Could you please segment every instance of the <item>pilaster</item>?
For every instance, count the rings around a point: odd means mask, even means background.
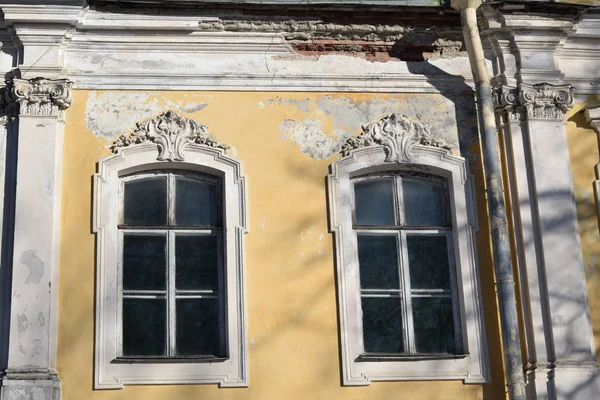
[[[595,398],[600,390],[599,371],[595,362],[595,350],[588,306],[585,278],[574,197],[571,167],[566,136],[565,114],[573,102],[573,88],[564,82],[565,73],[561,68],[560,55],[569,39],[576,31],[581,15],[581,8],[563,4],[500,4],[484,6],[484,34],[487,40],[487,53],[494,67],[494,79],[497,111],[504,136],[509,175],[509,183],[516,242],[516,256],[519,273],[526,342],[526,371],[528,399],[567,399],[571,400]]]
[[[596,106],[590,106],[586,107],[585,114],[586,119],[589,124],[593,127],[597,134],[598,138],[598,151],[600,155],[600,105]],[[600,232],[600,160],[595,167],[595,175],[596,179],[593,183],[594,195],[596,202],[598,220],[599,230]]]
[[[3,109],[16,128],[18,136],[18,159],[16,167],[17,182],[15,191],[14,240],[12,255],[12,279],[8,363],[2,383],[2,400],[13,400],[25,398],[56,400],[60,398],[60,382],[56,369],[57,307],[58,272],[60,225],[60,194],[64,112],[71,102],[71,82],[64,79],[52,80],[40,78],[26,80],[16,79],[10,80],[2,91]]]
[[[499,86],[496,90],[496,110],[501,114],[508,162],[510,190],[515,230],[517,261],[521,285],[527,354],[526,372],[528,399],[586,399],[600,387],[598,377],[583,265],[566,134],[565,114],[573,102],[572,87],[568,85],[532,84],[522,83],[515,87]]]

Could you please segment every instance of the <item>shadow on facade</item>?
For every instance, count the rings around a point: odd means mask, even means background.
[[[8,365],[9,338],[10,326],[11,295],[13,259],[14,223],[16,181],[18,136],[18,121],[14,121],[6,125],[5,159],[4,172],[4,186],[3,190],[4,196],[2,206],[2,247],[0,255],[0,371],[0,378]]]

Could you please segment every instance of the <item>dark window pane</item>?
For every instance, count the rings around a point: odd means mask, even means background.
[[[414,330],[416,342],[416,351],[419,353],[443,353],[456,354],[457,352],[454,334],[454,328],[452,306],[452,302],[451,298],[442,298],[412,297]]]
[[[390,236],[358,235],[358,247],[360,278],[360,285],[362,289],[399,289],[399,279],[398,274],[397,241],[396,236]]]
[[[405,224],[412,226],[445,226],[447,222],[445,220],[444,193],[442,185],[438,183],[416,179],[403,179],[402,180]]]
[[[176,351],[177,355],[206,355],[225,356],[220,344],[219,324],[218,311],[218,299],[176,299],[176,305],[177,309],[176,314],[177,319],[176,334]]]
[[[192,225],[215,226],[219,225],[218,216],[217,186],[204,181],[193,180],[180,177],[176,177],[176,224],[190,226]]]
[[[199,290],[218,290],[218,258],[217,235],[176,235],[176,289]]]
[[[165,290],[166,286],[166,236],[124,234],[123,243],[123,290]]]
[[[124,184],[124,223],[128,225],[144,225],[148,226],[161,225],[166,225],[167,221],[167,197],[166,193],[167,177],[154,177],[129,181]]]
[[[446,236],[407,235],[407,247],[409,262],[409,267],[411,286],[412,289],[450,289],[451,285],[450,280],[450,271],[448,259],[447,242]]]
[[[400,297],[387,297],[383,298],[375,297],[362,297],[362,302],[364,351],[367,353],[404,353],[402,322]]]
[[[162,356],[166,355],[166,299],[141,299],[123,298],[123,356]]]
[[[379,179],[354,184],[355,194],[355,204],[356,224],[361,225],[395,225],[394,198],[393,179]]]

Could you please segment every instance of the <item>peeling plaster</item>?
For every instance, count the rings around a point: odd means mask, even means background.
[[[45,326],[45,317],[43,313],[41,311],[38,315],[38,321],[41,327]]]
[[[22,253],[20,260],[21,263],[26,265],[29,270],[29,274],[25,281],[26,284],[30,283],[39,284],[41,279],[44,275],[45,265],[40,259],[37,255],[37,250],[32,249]]]
[[[27,330],[28,326],[28,322],[27,317],[25,314],[21,314],[17,316],[17,329],[19,334],[23,333]]]
[[[34,356],[35,357],[40,355],[44,351],[44,347],[42,344],[41,340],[37,339],[34,339],[33,343],[32,356]]]
[[[266,104],[271,106],[274,105],[294,105],[298,109],[305,112],[310,112],[311,110],[310,103],[310,99],[303,99],[299,100],[295,99],[285,99],[278,97],[274,99],[268,99]],[[263,106],[259,108],[264,108],[264,103],[260,102]]]
[[[286,40],[321,40],[330,39],[344,41],[362,41],[391,42],[400,41],[408,45],[419,46],[425,46],[454,47],[460,49],[462,45],[462,33],[459,28],[443,27],[430,27],[426,28],[395,24],[335,23],[329,19],[326,21],[319,18],[299,20],[295,19],[285,20],[265,20],[255,19],[251,21],[223,18],[218,21],[199,21],[199,27],[205,31],[229,31],[274,32],[281,33]]]
[[[135,128],[137,123],[165,111],[172,110],[188,114],[198,112],[206,107],[207,103],[188,100],[180,100],[175,102],[152,93],[130,92],[108,92],[100,93],[96,91],[91,91],[87,101],[85,115],[86,127],[93,132],[95,136],[111,139]]]
[[[284,140],[289,139],[299,146],[301,152],[313,158],[320,159],[328,158],[340,152],[343,142],[353,133],[339,129],[335,129],[330,135],[323,131],[323,124],[320,120],[314,119],[307,119],[298,123],[292,120],[286,120],[281,123],[279,128],[282,133],[280,139]]]
[[[346,138],[360,134],[362,126],[394,113],[400,113],[406,115],[431,127],[432,139],[446,143],[452,147],[461,149],[461,154],[469,159],[468,145],[478,141],[476,118],[466,110],[471,110],[472,97],[466,96],[462,97],[458,96],[453,101],[443,96],[404,96],[396,98],[373,98],[365,100],[356,100],[346,96],[337,96],[325,95],[312,102],[308,99],[285,99],[279,98],[269,99],[262,105],[291,105],[300,111],[308,113],[313,110],[321,113],[332,119],[334,129],[329,134],[323,130],[323,122],[312,113],[309,118],[297,121],[288,119],[281,122],[279,128],[282,133],[280,139],[291,140],[300,147],[301,152],[315,158],[327,158],[339,152],[342,144]]]

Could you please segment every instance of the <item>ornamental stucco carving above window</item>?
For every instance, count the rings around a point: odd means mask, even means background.
[[[116,140],[115,140],[110,148],[113,153],[117,154],[119,150],[132,145],[148,142],[155,143],[158,147],[158,155],[157,160],[162,161],[185,161],[184,149],[188,144],[193,143],[226,150],[230,147],[219,142],[213,135],[208,133],[208,126],[186,118],[179,115],[172,111],[168,111],[158,116],[136,125],[138,127],[131,133],[127,135],[122,135]]]
[[[363,127],[363,131],[357,136],[348,138],[342,146],[341,153],[345,156],[349,155],[351,151],[363,147],[374,145],[381,145],[386,153],[386,162],[400,161],[401,162],[407,162],[411,160],[413,147],[417,144],[425,145],[447,149],[452,149],[449,145],[439,140],[433,139],[430,127],[420,122],[411,120],[403,115],[392,114],[377,121],[373,122]]]

